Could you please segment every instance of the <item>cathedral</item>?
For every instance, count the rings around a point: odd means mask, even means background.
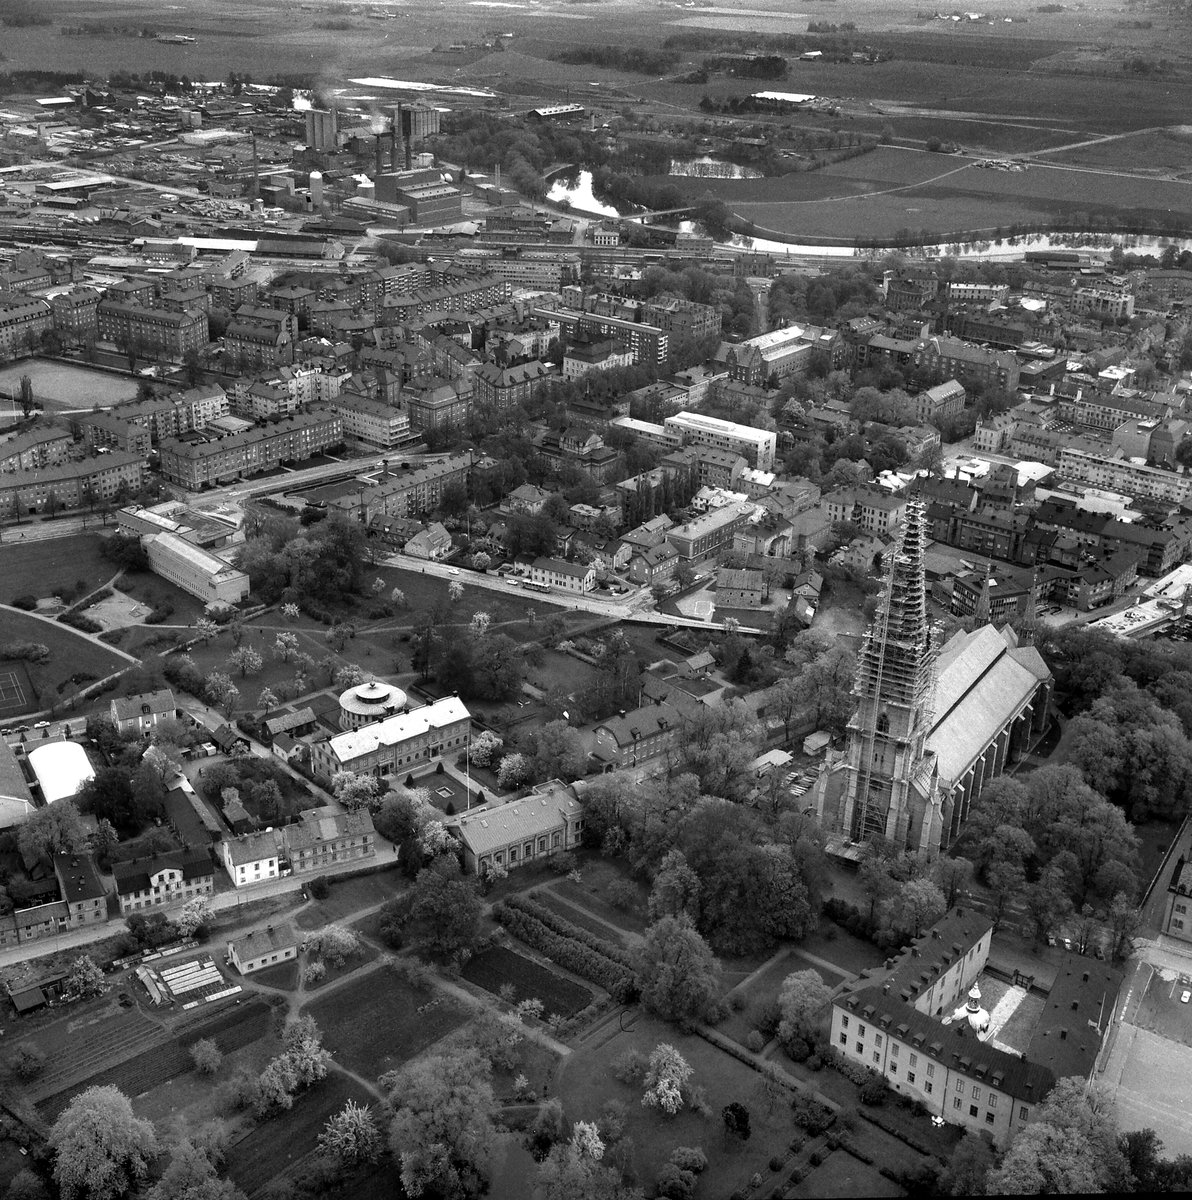
[[[877,613],[862,642],[853,692],[858,707],[849,723],[845,750],[830,753],[815,787],[815,807],[831,853],[857,860],[862,842],[879,834],[909,851],[934,854],[946,849],[960,832],[972,804],[986,785],[1043,732],[1052,684],[1051,674],[1035,646],[1022,644],[1012,629],[985,624],[970,633],[958,632],[942,646],[928,614],[924,559],[929,527],[922,502],[912,499],[907,505],[901,537],[890,558]]]

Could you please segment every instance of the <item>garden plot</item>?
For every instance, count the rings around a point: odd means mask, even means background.
[[[587,1007],[594,995],[586,988],[505,947],[495,947],[473,957],[464,968],[462,974],[464,979],[496,995],[507,985],[514,989],[513,1000],[536,999],[541,1001],[547,1014],[557,1014],[565,1019]]]

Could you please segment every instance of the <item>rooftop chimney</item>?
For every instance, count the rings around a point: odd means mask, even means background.
[[[379,133],[375,135],[375,173],[378,178],[383,171],[383,135]]]

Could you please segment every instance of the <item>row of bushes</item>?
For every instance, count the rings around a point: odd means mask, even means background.
[[[104,632],[104,626],[93,619],[75,611],[68,611],[58,617],[59,621],[83,632],[95,634]]]
[[[882,1104],[889,1093],[887,1082],[883,1076],[867,1067],[847,1059],[834,1047],[825,1047],[824,1052],[827,1062],[835,1069],[860,1088],[859,1098],[863,1104],[876,1106]]]
[[[89,607],[94,604],[98,603],[114,595],[114,590],[110,587],[104,587],[95,592],[84,596],[77,601],[71,606],[70,611],[74,612],[80,610],[85,606]]]
[[[174,604],[168,600],[160,600],[151,611],[144,619],[145,624],[153,625],[163,623],[174,613],[175,609]]]
[[[26,594],[12,599],[12,606],[25,611],[33,611],[36,607],[38,602],[37,598],[30,594]]]
[[[50,656],[50,650],[45,644],[33,642],[12,642],[0,645],[0,659],[28,661],[37,663],[46,661]]]
[[[633,973],[617,962],[577,940],[557,933],[535,917],[511,907],[504,900],[493,907],[493,917],[512,934],[568,970],[599,985],[618,997],[628,996],[637,988]]]
[[[575,925],[536,900],[536,893],[532,891],[527,895],[515,894],[508,897],[506,902],[509,906],[536,918],[559,935],[580,941],[591,949],[631,970],[636,969],[636,963],[630,953],[593,933]]]

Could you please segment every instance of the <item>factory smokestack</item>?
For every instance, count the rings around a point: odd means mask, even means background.
[[[378,178],[383,172],[383,135],[378,132],[375,136],[375,173]]]
[[[252,174],[253,178],[252,187],[252,198],[256,198],[260,196],[259,173],[259,165],[256,135],[255,131],[251,131],[251,137],[252,159]]]
[[[495,165],[495,187],[499,190],[501,186],[501,166],[499,160]]]

